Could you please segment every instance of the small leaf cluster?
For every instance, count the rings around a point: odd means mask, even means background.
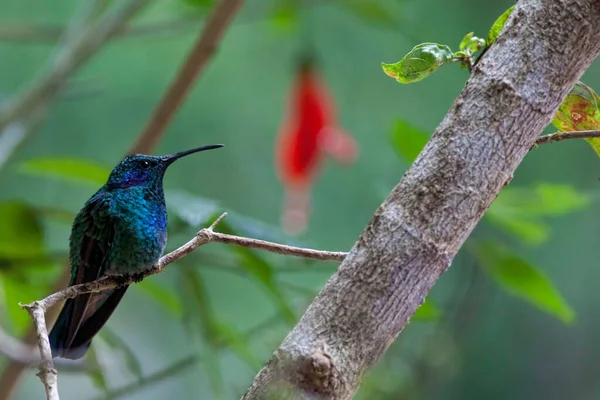
[[[428,77],[440,67],[449,63],[458,62],[471,72],[475,62],[474,55],[481,50],[489,48],[497,39],[515,7],[514,5],[507,10],[495,21],[490,29],[486,40],[476,37],[473,32],[466,34],[459,45],[459,51],[453,52],[449,46],[435,43],[422,43],[416,46],[397,63],[390,64],[382,63],[383,71],[389,76],[404,84],[415,83]],[[581,82],[578,82],[563,101],[551,124],[561,131],[565,132],[600,129],[600,98],[592,89]],[[600,138],[585,138],[598,156],[600,156]]]
[[[458,51],[453,52],[449,46],[436,43],[422,43],[417,45],[398,62],[390,64],[382,63],[382,67],[385,73],[399,82],[405,84],[414,83],[426,78],[443,65],[456,62],[460,63],[462,67],[472,71],[474,64],[474,58],[475,54],[491,45],[496,39],[514,8],[513,6],[500,16],[493,24],[487,36],[487,40],[474,36],[474,32],[467,33],[460,42]]]

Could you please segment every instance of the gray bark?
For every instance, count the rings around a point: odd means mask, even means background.
[[[377,362],[404,327],[441,274],[448,268],[454,256],[524,157],[537,137],[551,120],[561,101],[600,51],[600,0],[522,0],[518,4],[500,36],[475,68],[466,86],[415,162],[376,213],[335,275],[330,279],[299,322],[257,376],[243,399],[352,399],[366,370]]]

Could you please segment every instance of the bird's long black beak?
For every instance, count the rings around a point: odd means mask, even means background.
[[[225,146],[222,144],[213,144],[187,150],[169,155],[163,157],[163,160],[169,165],[178,159],[191,154],[207,150],[210,150],[220,148]]]

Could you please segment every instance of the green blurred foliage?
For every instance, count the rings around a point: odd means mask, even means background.
[[[24,173],[40,176],[54,177],[59,179],[88,182],[92,184],[101,186],[105,183],[110,173],[110,168],[104,167],[96,164],[88,160],[71,159],[59,158],[51,158],[46,157],[31,159],[21,164],[20,170]]]
[[[584,208],[590,204],[590,197],[578,192],[572,186],[541,183],[528,188],[507,187],[501,192],[496,200],[488,210],[486,214],[486,220],[498,227],[530,244],[542,244],[549,238],[550,228],[544,221],[543,217],[563,215]]]
[[[17,202],[5,202],[0,204],[0,220],[3,222],[0,226],[0,258],[9,261],[24,259],[42,256],[45,253],[43,235],[43,228],[40,220],[38,216],[32,208],[25,204]]]
[[[477,246],[475,253],[481,264],[500,286],[509,292],[524,299],[544,311],[567,323],[572,323],[576,315],[549,279],[540,269],[533,266],[524,259],[504,249],[493,243],[482,243]]]
[[[413,162],[429,140],[428,135],[423,131],[411,125],[407,121],[401,120],[396,122],[396,124],[390,137],[391,144],[395,151],[408,162]]]
[[[400,62],[383,68],[402,83],[419,82],[447,62],[469,63],[484,43],[471,32],[488,32],[487,46],[495,40],[511,10],[496,18],[514,2],[484,3],[467,0],[410,2],[394,0],[323,2],[292,0],[249,0],[155,153],[164,154],[207,143],[225,142],[227,151],[210,164],[200,156],[173,166],[165,178],[169,223],[169,250],[179,246],[224,211],[230,213],[218,229],[224,232],[309,247],[337,250],[349,249],[381,201],[381,192],[389,192],[416,157],[464,84],[466,75],[457,68],[443,69],[418,85],[398,86],[382,78],[377,62],[408,53]],[[595,304],[600,300],[595,283],[600,277],[597,267],[596,159],[576,143],[566,142],[534,150],[522,164],[513,182],[502,191],[462,251],[378,366],[367,377],[357,399],[462,399],[596,398],[600,393],[595,380],[600,347],[594,338],[600,334]],[[94,344],[87,361],[91,368],[84,373],[60,374],[62,399],[122,398],[131,399],[193,398],[238,398],[335,269],[330,265],[272,255],[254,250],[210,244],[159,274],[134,285]],[[70,223],[83,202],[105,181],[110,169],[129,147],[183,59],[199,28],[170,30],[169,35],[149,33],[138,38],[116,38],[68,82],[67,94],[53,103],[38,130],[0,173],[0,325],[13,335],[22,335],[30,319],[18,304],[43,297],[65,268]],[[335,97],[342,123],[359,142],[360,159],[348,170],[326,163],[313,191],[313,214],[309,231],[301,238],[286,237],[277,226],[283,194],[273,169],[274,143],[298,53],[310,46],[316,49],[322,74]],[[55,24],[65,27],[80,2],[65,0],[44,4],[34,0],[8,1],[0,18],[0,92],[3,98],[19,95],[53,53],[50,40],[33,45],[2,41],[3,27]],[[559,110],[553,123],[560,130],[597,129],[599,97],[588,87],[578,83]],[[151,28],[166,21],[173,25],[207,14],[214,0],[175,0],[153,3],[131,25]],[[40,398],[41,386],[31,370],[15,399]],[[440,42],[463,37],[456,53]],[[585,78],[593,87],[600,84],[594,67]],[[539,380],[556,372],[561,379]],[[96,90],[83,90],[92,81]]]
[[[416,311],[411,318],[411,321],[420,321],[424,322],[437,320],[441,316],[441,311],[438,306],[433,303],[432,300],[426,300]]]

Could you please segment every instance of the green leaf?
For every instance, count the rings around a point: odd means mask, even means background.
[[[220,210],[219,204],[215,201],[198,196],[193,195],[187,192],[180,190],[165,191],[166,203],[170,215],[174,215],[186,224],[195,228],[206,224],[215,213]]]
[[[252,277],[256,278],[271,295],[274,300],[283,313],[288,322],[296,322],[296,316],[293,310],[286,301],[285,297],[275,281],[275,273],[273,267],[262,257],[255,251],[248,248],[236,246],[231,246],[231,250],[237,255],[240,262],[240,266],[249,273]],[[218,228],[218,231],[229,234],[237,234],[226,221],[222,221]]]
[[[5,202],[0,204],[0,246],[0,258],[14,259],[16,260],[42,256],[44,253],[44,234],[42,225],[36,212],[27,204],[16,202]]]
[[[277,28],[285,30],[291,30],[298,27],[298,18],[300,10],[300,6],[298,0],[285,0],[275,3],[270,13],[270,22]]]
[[[561,215],[587,207],[590,203],[590,197],[575,190],[576,189],[569,185],[546,183],[538,183],[534,189],[534,198],[535,204],[532,204],[530,197],[529,202],[529,206],[527,211],[532,214],[543,215]]]
[[[514,9],[515,5],[513,5],[507,10],[495,21],[490,29],[486,42],[487,46],[491,46],[493,42],[497,39],[508,18]]]
[[[440,309],[430,299],[426,299],[412,316],[411,321],[427,322],[437,320],[441,313]]]
[[[417,82],[425,78],[435,71],[441,66],[454,61],[454,55],[452,51],[448,46],[435,43],[423,43],[416,46],[405,56],[399,62],[392,64],[382,63],[382,67],[385,73],[399,82],[405,84]]]
[[[567,185],[540,183],[531,188],[506,187],[499,195],[487,212],[485,216],[488,221],[498,227],[516,235],[530,244],[540,244],[549,237],[549,227],[543,222],[542,217],[563,215],[584,208],[590,204],[590,198]]]
[[[241,334],[237,332],[231,327],[223,323],[216,322],[214,325],[215,332],[220,339],[221,343],[230,349],[243,361],[251,368],[254,370],[260,369],[261,365],[256,356],[250,349],[248,342]]]
[[[12,331],[19,334],[23,332],[30,325],[31,321],[28,313],[20,307],[19,303],[26,304],[43,297],[46,293],[38,287],[31,286],[25,282],[13,279],[9,276],[0,276],[4,294],[4,308],[8,317]]]
[[[213,327],[215,319],[209,296],[208,296],[202,276],[196,269],[188,265],[185,259],[181,261],[183,265],[179,268],[180,274],[180,282],[183,293],[190,300],[186,302],[192,305],[184,308],[185,316],[184,320],[196,322],[200,330],[201,337],[207,342],[212,344],[216,343],[216,336]]]
[[[475,251],[475,255],[483,267],[500,286],[508,292],[530,303],[542,311],[551,315],[566,323],[572,323],[575,318],[575,313],[552,283],[545,273],[532,265],[527,261],[517,255],[511,253],[507,250],[492,243],[487,242],[478,244]]]
[[[295,245],[301,247],[309,247],[307,243],[300,242],[296,239],[288,236],[278,227],[270,225],[256,219],[244,216],[238,213],[228,211],[227,222],[232,229],[242,235],[269,241],[281,242],[285,242],[291,245]]]
[[[341,3],[349,11],[358,17],[366,21],[374,24],[378,26],[396,26],[398,22],[392,13],[378,2],[370,0],[353,0],[351,1],[345,1]]]
[[[587,130],[596,130],[600,129],[600,97],[589,87],[581,82],[577,82],[570,92],[565,98],[561,104],[552,122],[555,127],[561,131],[565,132]],[[589,143],[598,156],[600,156],[600,138],[586,138],[585,140]]]
[[[215,0],[184,0],[186,4],[191,5],[189,6],[200,8],[200,9],[205,10],[211,8],[214,4]]]
[[[152,279],[146,279],[133,286],[141,289],[166,308],[166,309],[177,317],[181,316],[183,312],[183,306],[179,297],[172,289],[158,283]]]
[[[472,38],[473,38],[474,34],[474,32],[471,32],[466,35],[463,38],[459,45],[459,49],[460,51],[464,51],[468,48]]]
[[[182,190],[170,190],[165,191],[167,207],[170,216],[174,216],[180,221],[190,227],[196,229],[209,223],[213,222],[217,215],[222,209],[221,205],[217,202],[213,200],[198,196]],[[306,243],[298,243],[297,240],[289,237],[282,232],[280,228],[270,225],[256,219],[244,216],[233,211],[228,211],[227,222],[232,229],[241,234],[255,238],[271,241],[283,241],[300,246],[306,247]]]
[[[97,356],[94,346],[91,346],[87,353],[86,357],[86,361],[90,363],[92,367],[86,371],[86,374],[90,379],[96,388],[100,389],[103,393],[107,394],[109,390],[106,378],[99,362]]]
[[[500,218],[496,218],[496,215],[490,214],[488,220],[497,227],[515,235],[519,238],[523,240],[528,244],[533,245],[538,245],[547,241],[550,236],[550,227],[542,221],[535,219],[527,219],[527,215],[526,217],[504,215]]]
[[[34,211],[43,217],[59,222],[66,223],[70,225],[72,224],[76,216],[77,215],[73,212],[55,207],[36,207]]]
[[[462,52],[468,56],[470,56],[485,46],[485,40],[474,36],[474,32],[469,32],[462,40],[459,46],[460,52]]]
[[[126,342],[109,329],[103,328],[99,334],[106,343],[112,348],[120,351],[123,355],[125,360],[125,364],[128,369],[139,381],[143,380],[143,374],[141,364],[136,355]]]
[[[109,168],[83,159],[61,158],[37,158],[25,162],[20,165],[20,171],[31,175],[46,177],[50,177],[68,181],[83,182],[91,183],[97,185],[101,185],[105,184],[111,171]]]
[[[88,371],[87,370],[86,374],[96,388],[99,389],[105,394],[109,393],[109,390],[107,382],[105,377],[104,376],[103,372],[95,369],[93,369]]]
[[[203,347],[202,354],[203,366],[208,376],[212,389],[217,393],[221,393],[223,389],[223,379],[219,365],[219,355],[217,346],[219,343],[219,338],[216,319],[210,301],[202,276],[197,269],[187,264],[184,258],[180,270],[180,280],[184,295],[190,298],[189,306],[185,308],[186,317],[185,320],[194,322],[200,329],[200,335],[209,345]]]
[[[422,130],[411,125],[407,122],[403,120],[397,121],[390,139],[394,150],[400,155],[405,158],[405,160],[412,163],[417,157],[428,141],[429,139],[428,135]]]
[[[214,393],[212,398],[221,399],[223,398],[224,382],[220,364],[221,355],[219,349],[213,346],[208,346],[202,350],[201,356],[202,362],[202,366],[208,377],[209,383]]]

